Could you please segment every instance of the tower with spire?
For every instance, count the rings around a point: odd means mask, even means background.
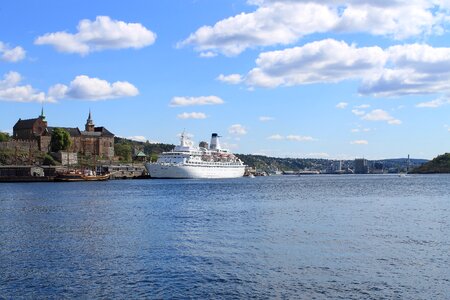
[[[95,130],[95,126],[92,119],[91,115],[91,111],[89,109],[89,115],[85,125],[85,131],[90,132],[94,132]]]
[[[46,117],[44,113],[44,109],[42,104],[41,111],[41,113],[39,117],[39,119],[41,119],[45,124],[46,126],[47,124]]]

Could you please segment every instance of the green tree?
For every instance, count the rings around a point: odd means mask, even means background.
[[[4,132],[0,132],[0,142],[5,142],[9,140],[10,138],[9,134]]]
[[[45,154],[44,158],[43,159],[43,165],[55,165],[57,164],[55,160],[54,161],[53,157],[48,154]]]
[[[450,173],[450,153],[446,153],[436,157],[430,161],[424,164],[423,165],[412,170],[411,173]]]
[[[51,150],[52,152],[56,152],[64,150],[66,150],[71,146],[71,142],[70,135],[65,129],[59,128],[55,128],[52,133],[50,144]]]
[[[129,161],[131,160],[132,148],[130,144],[124,142],[120,142],[122,143],[115,144],[114,147],[115,154],[121,158],[119,159],[125,161]]]

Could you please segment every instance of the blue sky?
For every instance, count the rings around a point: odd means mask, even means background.
[[[251,0],[81,1],[15,1],[3,1],[0,10],[0,131],[10,131],[18,118],[33,118],[39,114],[42,103],[50,126],[76,126],[83,128],[90,108],[96,125],[105,126],[118,136],[168,143],[178,143],[177,134],[184,130],[192,134],[195,141],[208,140],[213,131],[222,135],[222,143],[234,152],[286,157],[307,157],[336,159],[404,157],[408,154],[416,158],[430,158],[450,150],[450,41],[449,36],[450,2],[441,0],[348,1],[332,0],[311,1],[297,0]]]

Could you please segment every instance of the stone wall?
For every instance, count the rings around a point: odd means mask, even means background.
[[[28,152],[29,152],[31,148],[32,151],[37,151],[39,150],[38,143],[36,140],[13,140],[5,142],[0,142],[0,150],[11,150],[15,151],[17,148],[17,151]]]
[[[70,165],[77,165],[78,163],[78,153],[74,152],[65,152],[61,151],[56,154],[57,159],[60,161],[63,166]]]

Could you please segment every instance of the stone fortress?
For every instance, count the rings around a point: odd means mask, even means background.
[[[13,139],[17,141],[23,141],[37,143],[38,148],[40,151],[47,152],[50,150],[50,141],[53,130],[57,128],[63,128],[70,134],[71,146],[68,151],[82,154],[88,156],[95,156],[102,159],[113,159],[114,155],[114,134],[109,131],[104,127],[95,127],[90,111],[85,126],[85,130],[81,131],[78,127],[73,128],[67,127],[49,127],[47,123],[46,118],[42,109],[40,116],[36,118],[23,120],[19,119],[13,128]]]

